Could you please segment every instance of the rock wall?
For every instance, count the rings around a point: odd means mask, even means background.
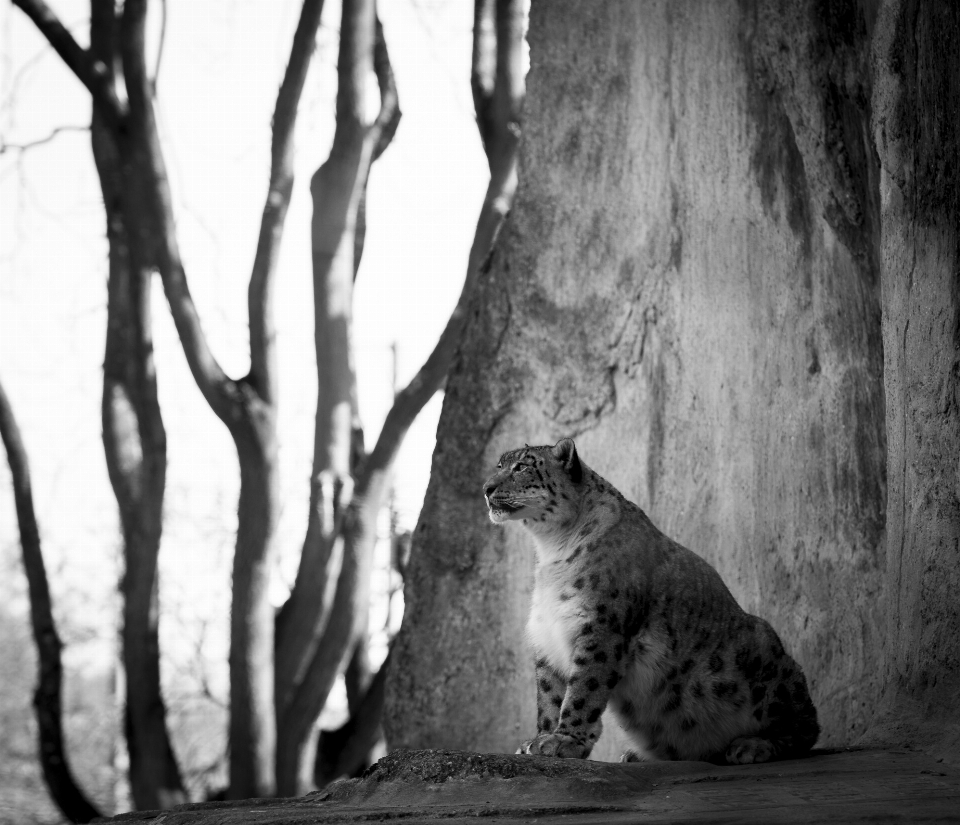
[[[881,164],[883,340],[888,458],[887,585],[885,603],[883,665],[885,689],[878,720],[867,739],[915,744],[960,759],[960,464],[960,50],[960,4],[901,1],[884,3],[874,43],[876,70],[874,134]]]
[[[518,197],[481,287],[448,385],[427,497],[414,540],[405,616],[388,688],[387,729],[390,745],[508,751],[535,729],[534,670],[523,635],[532,571],[532,548],[519,527],[494,528],[486,519],[480,485],[504,449],[575,435],[582,457],[646,510],[661,528],[714,563],[744,607],[770,620],[808,674],[824,731],[820,744],[850,743],[865,731],[891,673],[907,690],[956,664],[958,612],[945,597],[925,609],[930,590],[956,581],[957,412],[956,213],[945,206],[920,224],[906,222],[888,198],[891,163],[902,173],[916,133],[876,152],[873,106],[894,107],[903,122],[911,102],[925,95],[956,94],[958,72],[931,91],[926,85],[942,53],[925,53],[910,90],[873,59],[872,37],[881,28],[905,43],[919,13],[913,5],[846,2],[534,0],[530,23],[531,60]],[[947,188],[947,166],[932,160],[952,127],[940,116],[925,146],[925,173]],[[937,262],[930,290],[904,287],[913,251]],[[932,626],[942,621],[954,644],[926,667],[923,652],[945,641]],[[947,509],[949,527],[922,532]],[[615,758],[615,743],[601,743],[596,755]],[[914,416],[913,389],[926,399]],[[888,466],[892,519],[886,519]],[[945,23],[927,10],[929,28]]]

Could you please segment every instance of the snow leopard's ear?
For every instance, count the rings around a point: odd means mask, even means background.
[[[562,438],[552,449],[552,455],[562,463],[565,470],[569,473],[571,480],[575,483],[580,483],[582,479],[582,468],[573,439],[569,438]]]

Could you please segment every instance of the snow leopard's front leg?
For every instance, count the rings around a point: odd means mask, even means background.
[[[536,662],[537,708],[537,730],[538,736],[555,730],[559,722],[562,702],[566,691],[566,685],[563,679],[548,663],[545,658],[538,658]],[[529,747],[536,739],[523,742],[517,750],[518,754],[530,753]]]
[[[537,697],[537,734],[549,733],[557,728],[561,712],[561,708],[566,686],[562,677],[548,664],[546,660],[541,658],[536,661]]]
[[[573,646],[573,671],[570,678],[561,683],[563,687],[562,699],[558,708],[555,699],[559,692],[555,682],[547,682],[551,690],[542,692],[548,704],[559,712],[558,719],[553,716],[538,716],[538,736],[520,746],[519,753],[546,755],[564,758],[587,758],[599,738],[602,728],[601,716],[607,704],[610,694],[622,677],[623,639],[619,627],[609,627],[617,623],[604,613],[592,615],[581,625]],[[538,677],[538,699],[544,686]]]

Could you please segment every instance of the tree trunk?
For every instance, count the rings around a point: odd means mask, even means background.
[[[131,245],[125,219],[123,170],[116,141],[95,110],[92,132],[93,152],[104,198],[109,249],[108,312],[102,407],[103,436],[108,472],[118,503],[123,539],[125,570],[121,585],[123,612],[121,631],[125,680],[125,732],[130,760],[129,776],[134,806],[141,810],[168,808],[188,801],[166,726],[166,712],[161,692],[160,672],[158,584],[157,568],[161,536],[166,464],[166,437],[158,400],[151,327],[151,269],[140,244]],[[92,3],[91,51],[111,72],[114,65],[117,21],[112,0]]]
[[[874,50],[877,60],[877,81],[873,90],[874,134],[880,161],[881,227],[881,277],[883,300],[883,343],[888,443],[887,569],[882,628],[886,635],[881,668],[885,684],[877,722],[866,738],[916,746],[956,759],[960,756],[960,618],[956,599],[960,586],[960,134],[960,8],[956,4],[889,1],[881,4]]]
[[[35,516],[27,456],[13,411],[2,385],[0,385],[0,438],[5,448],[11,473],[23,555],[24,568],[28,582],[32,627],[38,655],[38,684],[34,697],[39,733],[39,761],[51,796],[69,822],[86,823],[101,815],[91,804],[75,782],[63,748],[61,693],[62,668],[60,652],[62,645],[55,626],[37,522]]]
[[[885,477],[885,443],[878,255],[879,206],[877,162],[870,138],[869,21],[852,5],[828,11],[815,3],[724,2],[681,4],[608,0],[594,3],[534,2],[529,31],[531,70],[524,119],[523,174],[514,210],[478,291],[447,389],[427,496],[417,530],[405,591],[406,611],[388,687],[387,734],[390,747],[437,747],[510,752],[536,728],[533,664],[524,636],[534,552],[520,529],[495,529],[487,520],[480,485],[503,450],[574,435],[584,459],[644,508],[659,527],[715,564],[745,609],[771,620],[809,676],[828,744],[846,741],[863,730],[879,690]],[[610,723],[595,758],[618,757]]]
[[[314,208],[311,232],[312,237],[318,392],[309,522],[300,567],[277,650],[278,732],[277,767],[278,792],[283,795],[296,795],[306,736],[328,694],[352,633],[354,613],[330,591],[347,585],[361,571],[339,538],[343,507],[352,490],[351,469],[354,375],[351,334],[356,218],[375,144],[368,135],[372,124],[364,114],[367,77],[372,72],[375,35],[375,16],[373,0],[345,0],[343,5],[338,73],[337,124],[330,155],[317,171],[310,185]],[[314,664],[321,632],[331,625],[340,631],[337,639],[326,639],[325,654],[333,659],[333,670]],[[340,562],[338,571],[327,569],[331,560]],[[320,584],[307,595],[307,581]]]
[[[273,540],[278,513],[275,423],[274,409],[251,397],[250,418],[256,422],[250,432],[233,433],[237,445],[241,478],[237,542],[232,577],[230,668],[231,708],[229,733],[230,749],[230,787],[227,798],[236,799],[272,794],[275,787],[274,764],[275,742],[273,676],[272,667],[274,647],[274,610],[268,599],[268,590]]]
[[[108,329],[104,368],[105,376],[102,410],[104,447],[110,479],[119,505],[124,547],[125,571],[121,585],[123,600],[122,640],[126,690],[125,727],[130,759],[131,790],[136,809],[149,810],[172,807],[187,800],[168,735],[160,684],[159,619],[157,566],[161,534],[166,461],[165,434],[157,400],[149,326],[151,271],[130,265],[122,219],[112,207],[108,207],[110,266],[108,286]]]
[[[277,517],[275,333],[271,313],[271,292],[287,208],[293,184],[293,136],[299,102],[321,16],[323,0],[304,0],[274,115],[270,181],[248,293],[251,358],[250,374],[237,381],[226,376],[210,349],[193,303],[179,251],[169,185],[153,107],[153,80],[148,77],[145,62],[145,35],[147,0],[128,0],[123,4],[118,42],[126,97],[117,94],[112,71],[105,71],[103,62],[79,46],[43,0],[15,0],[92,95],[98,115],[114,135],[123,165],[124,213],[131,249],[136,248],[144,262],[158,269],[190,370],[208,404],[230,431],[237,447],[241,476],[237,549],[234,562],[231,653],[230,798],[272,795],[275,740],[273,661],[273,614],[267,598],[267,582]]]

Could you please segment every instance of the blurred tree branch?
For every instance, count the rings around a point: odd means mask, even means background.
[[[160,28],[158,38],[158,42],[151,82],[152,90],[155,96],[166,43],[166,39],[168,16],[168,5],[167,0],[160,0],[161,11]]]
[[[76,784],[69,766],[63,745],[61,697],[62,667],[60,654],[62,646],[53,617],[51,601],[33,503],[28,460],[18,425],[2,384],[0,384],[0,437],[5,447],[12,477],[16,512],[19,525],[24,567],[28,582],[33,634],[37,646],[39,677],[34,699],[39,731],[39,755],[45,781],[53,799],[68,820],[75,823],[87,823],[100,815]]]

